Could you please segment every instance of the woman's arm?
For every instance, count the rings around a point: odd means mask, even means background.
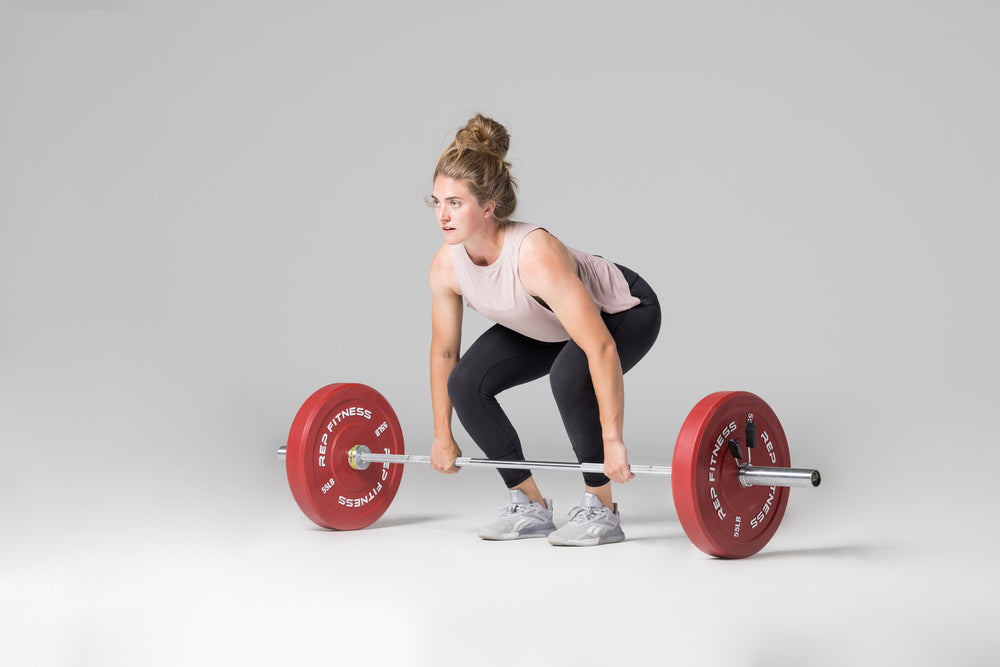
[[[576,262],[569,250],[560,242],[544,230],[538,230],[526,236],[520,248],[518,270],[522,284],[529,293],[542,299],[552,310],[573,340],[586,354],[599,408],[605,456],[604,470],[606,475],[615,482],[623,483],[634,477],[629,468],[623,433],[624,411],[624,390],[623,375],[615,341],[608,330],[595,303],[576,273]]]
[[[432,338],[430,352],[430,373],[433,416],[433,442],[431,452],[431,467],[443,473],[457,473],[460,469],[454,465],[454,460],[462,455],[451,429],[452,404],[448,395],[447,386],[448,379],[460,356],[463,304],[453,272],[449,247],[444,243],[432,262],[429,279],[432,301],[431,311],[432,327]]]

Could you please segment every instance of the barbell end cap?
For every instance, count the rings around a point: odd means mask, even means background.
[[[353,446],[348,452],[348,462],[351,468],[355,470],[364,470],[368,468],[370,464],[362,455],[371,453],[369,448],[367,446],[358,444]]]
[[[821,473],[817,470],[813,470],[811,477],[811,483],[813,487],[819,487],[821,483]]]

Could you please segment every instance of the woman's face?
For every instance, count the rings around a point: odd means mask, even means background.
[[[492,214],[493,204],[481,205],[469,190],[464,181],[458,180],[442,175],[435,180],[431,200],[434,206],[438,223],[444,235],[445,242],[451,245],[462,243],[486,230],[491,231],[495,230]]]

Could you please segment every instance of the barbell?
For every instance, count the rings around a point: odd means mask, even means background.
[[[674,506],[685,533],[698,549],[718,558],[743,558],[757,553],[773,537],[785,512],[790,486],[815,487],[822,481],[818,470],[791,467],[785,432],[773,411],[760,397],[745,391],[721,391],[706,396],[690,411],[678,434],[671,466],[630,465],[633,474],[671,476]],[[387,400],[373,388],[359,383],[334,383],[317,390],[303,404],[293,420],[286,445],[277,450],[285,459],[287,479],[294,499],[307,517],[323,528],[353,530],[370,526],[388,509],[399,487],[403,463],[430,463],[430,456],[405,454],[401,425]],[[507,461],[462,457],[455,460],[455,466],[603,472],[603,464],[536,461]]]

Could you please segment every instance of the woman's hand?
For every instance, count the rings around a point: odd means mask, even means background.
[[[634,478],[634,474],[630,471],[625,443],[621,440],[613,442],[605,442],[604,447],[604,474],[614,482],[623,484]]]
[[[463,454],[453,438],[449,436],[447,437],[436,437],[432,445],[430,459],[432,468],[440,472],[448,474],[454,474],[459,472],[460,468],[454,465],[455,460]]]

